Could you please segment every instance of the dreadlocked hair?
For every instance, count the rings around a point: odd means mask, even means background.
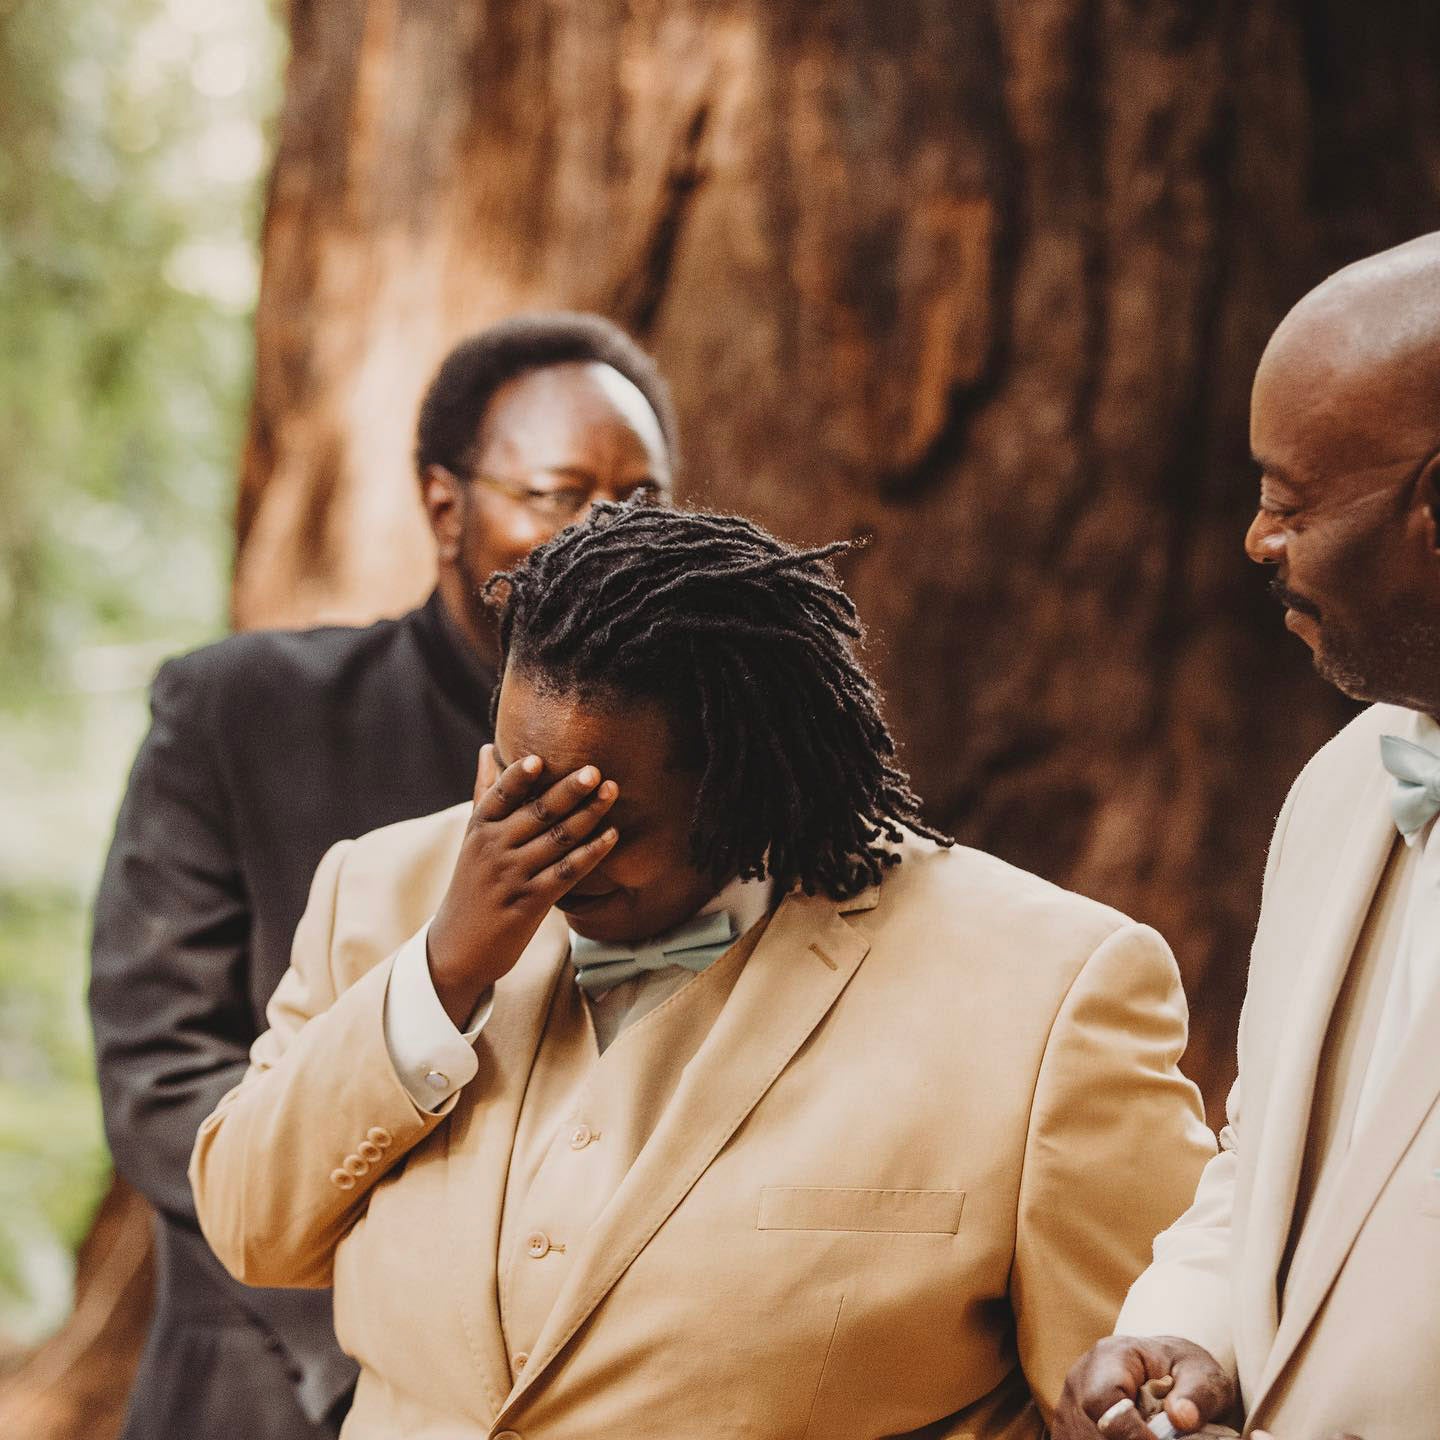
[[[485,593],[498,613],[502,672],[508,662],[551,692],[604,701],[618,696],[657,703],[670,718],[678,762],[701,774],[690,838],[693,863],[720,883],[736,873],[846,900],[873,883],[901,857],[882,842],[901,842],[901,824],[945,846],[954,842],[925,824],[880,712],[877,693],[853,653],[863,634],[854,605],[838,584],[828,558],[853,547],[845,540],[809,550],[793,549],[741,517],[668,509],[633,502],[596,504],[585,521],[562,531],[512,570],[492,577]]]

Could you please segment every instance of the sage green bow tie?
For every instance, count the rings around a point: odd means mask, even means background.
[[[1423,829],[1440,811],[1440,758],[1424,747],[1397,736],[1384,735],[1380,741],[1382,763],[1393,778],[1390,799],[1392,816],[1398,829],[1408,844],[1413,844]]]
[[[589,994],[605,990],[644,973],[678,965],[697,973],[704,970],[729,949],[735,938],[735,924],[730,912],[722,910],[697,917],[654,939],[639,945],[605,943],[572,935],[571,957],[576,969],[577,984]]]

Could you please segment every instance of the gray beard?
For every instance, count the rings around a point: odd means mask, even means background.
[[[1440,623],[1417,616],[1407,608],[1399,613],[1377,616],[1373,634],[1378,640],[1328,628],[1322,619],[1320,626],[1321,649],[1315,654],[1315,666],[1320,676],[1349,696],[1360,701],[1396,704],[1434,715],[1440,710]]]

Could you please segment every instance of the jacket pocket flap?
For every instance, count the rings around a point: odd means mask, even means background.
[[[890,1189],[772,1186],[762,1188],[757,1223],[759,1230],[819,1230],[891,1233],[957,1234],[965,1196],[964,1191],[944,1190]]]

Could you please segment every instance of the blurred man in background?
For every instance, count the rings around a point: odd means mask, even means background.
[[[676,429],[667,389],[650,359],[620,330],[596,316],[521,316],[471,338],[450,353],[430,386],[419,415],[416,463],[439,560],[437,589],[419,610],[368,627],[240,634],[163,665],[152,687],[152,725],[136,759],[96,903],[90,996],[106,1129],[116,1168],[157,1207],[158,1288],[155,1312],[123,1433],[126,1440],[316,1440],[337,1434],[357,1373],[333,1337],[330,1293],[250,1289],[232,1282],[199,1235],[186,1169],[198,1125],[245,1073],[249,1046],[265,1027],[264,1006],[288,965],[291,940],[318,860],[335,841],[451,805],[472,793],[479,749],[487,740],[498,643],[479,596],[485,580],[585,513],[596,499],[670,498]]]
[[[1388,1440],[1436,1434],[1440,1405],[1440,1025],[1440,665],[1440,235],[1425,237],[1348,267],[1303,298],[1269,341],[1252,392],[1252,446],[1262,473],[1260,505],[1245,542],[1252,560],[1277,567],[1273,588],[1322,675],[1352,697],[1376,702],[1310,760],[1285,802],[1272,843],[1239,1040],[1239,1068],[1220,1154],[1206,1169],[1190,1211],[1156,1242],[1154,1262],[1133,1287],[1112,1338],[1101,1342],[1072,1370],[1055,1429],[1057,1440],[1143,1440],[1150,1435],[1133,1402],[1146,1379],[1174,1378],[1165,1406],[1181,1432],[1225,1415],[1277,1440],[1318,1440],[1341,1434]]]

